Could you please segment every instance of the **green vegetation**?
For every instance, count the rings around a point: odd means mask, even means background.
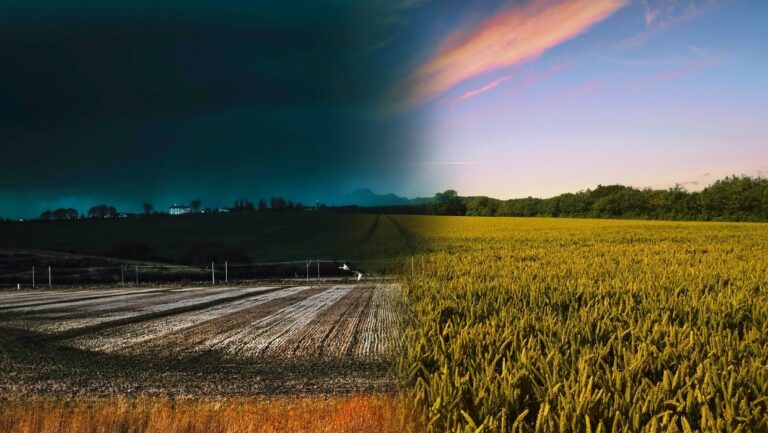
[[[405,287],[415,319],[406,337],[406,348],[398,367],[419,406],[426,431],[435,432],[763,432],[768,429],[768,230],[767,224],[652,222],[524,218],[472,218],[399,216],[395,219],[418,237],[420,253]]]
[[[534,216],[676,220],[725,221],[768,221],[768,179],[760,177],[734,176],[717,181],[700,192],[689,192],[680,186],[665,190],[640,189],[619,185],[599,186],[593,190],[562,194],[548,199],[530,197],[518,199],[500,200],[483,196],[461,197],[454,191],[450,190],[436,195],[433,204],[424,209],[439,215],[495,216]]]

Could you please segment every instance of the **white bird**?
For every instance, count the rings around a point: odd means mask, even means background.
[[[356,274],[357,278],[357,281],[360,281],[363,275],[363,273],[358,271],[352,271]]]
[[[349,266],[345,263],[344,262],[343,266],[341,266],[338,268],[346,271],[349,271],[350,270]]]

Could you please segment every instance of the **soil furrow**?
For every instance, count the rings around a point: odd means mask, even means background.
[[[66,296],[62,296],[63,299],[58,299],[41,302],[37,302],[24,304],[0,305],[0,311],[16,310],[18,309],[42,307],[51,305],[62,304],[80,303],[82,302],[100,299],[104,299],[106,302],[110,298],[129,295],[141,295],[150,293],[165,292],[171,291],[173,289],[155,289],[153,290],[144,290],[132,292],[130,291],[119,291],[106,294],[100,294],[91,296],[79,297],[72,299],[67,299]],[[77,296],[78,292],[73,292],[71,296]]]
[[[146,314],[119,319],[112,321],[82,327],[56,333],[44,338],[48,341],[58,341],[75,338],[94,333],[135,323],[143,322],[166,316],[176,315],[193,311],[201,310],[222,304],[256,296],[266,293],[263,291],[255,291],[253,292],[248,292],[238,295],[203,302],[195,303],[165,310],[156,311]],[[279,290],[280,288],[267,289],[271,291]]]
[[[304,327],[301,331],[274,348],[269,354],[281,357],[303,357],[307,358],[318,357],[333,357],[338,355],[338,345],[343,345],[342,340],[347,340],[346,335],[349,331],[350,323],[354,323],[361,314],[365,306],[366,298],[373,289],[358,286],[353,289],[325,311],[322,315],[316,317]]]
[[[183,329],[164,338],[157,338],[149,342],[145,342],[139,347],[133,348],[145,352],[163,351],[168,352],[197,352],[199,347],[230,333],[235,332],[255,321],[270,316],[287,307],[328,289],[326,288],[304,288],[286,296],[276,298],[230,314],[219,316]]]

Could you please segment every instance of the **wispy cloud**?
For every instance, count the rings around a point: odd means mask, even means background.
[[[492,81],[478,88],[465,92],[457,97],[441,101],[441,103],[453,106],[456,104],[491,90],[495,88],[502,83],[508,79],[512,78],[512,75],[507,75]]]
[[[528,86],[532,85],[537,82],[544,80],[556,74],[569,67],[571,65],[568,63],[560,63],[552,67],[543,71],[538,72],[534,72],[527,76],[524,81],[524,84]]]
[[[647,0],[642,2],[645,9],[645,21],[647,26],[652,25],[661,14],[661,9],[652,7]]]
[[[726,61],[720,58],[709,56],[703,56],[698,58],[694,58],[686,60],[678,66],[658,72],[648,77],[637,82],[631,87],[635,90],[644,90],[650,87],[671,81],[676,80],[701,70],[717,67]]]
[[[433,100],[467,79],[534,59],[550,49],[580,34],[627,4],[626,0],[534,0],[523,6],[503,9],[470,31],[458,31],[448,36],[436,53],[396,86],[393,93],[407,100],[407,105],[412,106]]]
[[[412,163],[412,165],[429,166],[452,166],[471,165],[476,164],[476,161],[419,161]]]
[[[623,51],[638,47],[666,32],[674,28],[681,26],[686,23],[705,14],[716,6],[715,0],[709,0],[705,2],[698,2],[695,0],[691,0],[687,2],[667,1],[652,5],[648,0],[642,2],[644,8],[646,28],[640,32],[619,41],[613,47],[619,51]]]

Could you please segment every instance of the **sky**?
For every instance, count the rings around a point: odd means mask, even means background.
[[[99,203],[113,204],[121,211],[138,212],[146,201],[162,212],[170,205],[200,198],[204,207],[231,206],[236,198],[247,197],[252,201],[277,195],[309,204],[334,202],[340,195],[361,188],[415,193],[407,176],[419,150],[412,141],[420,127],[417,113],[383,113],[383,102],[390,86],[403,74],[396,37],[411,3],[407,0],[250,1],[238,0],[118,0],[109,2],[88,0],[8,0],[0,2],[0,148],[3,154],[0,175],[0,216],[29,218],[51,208],[74,207],[82,212]]]
[[[0,216],[29,218],[56,207],[75,207],[81,211],[103,202],[134,213],[149,201],[159,210],[197,198],[207,207],[229,206],[236,198],[280,195],[307,203],[339,203],[358,187],[413,197],[453,188],[463,195],[486,195],[502,198],[533,196],[544,197],[617,183],[641,187],[667,188],[679,183],[693,191],[729,174],[765,175],[768,164],[768,2],[753,0],[406,0],[250,1],[238,0],[100,1],[86,0],[8,0],[0,3]]]
[[[419,184],[437,189],[453,188],[463,195],[487,195],[500,198],[545,197],[616,183],[638,187],[667,188],[677,184],[696,191],[727,175],[768,175],[768,26],[768,2],[732,0],[564,0],[558,1],[499,2],[483,10],[456,2],[436,26],[428,31],[431,49],[425,49],[409,74],[398,83],[395,91],[406,96],[403,110],[425,115],[423,144],[427,158],[421,164]]]

